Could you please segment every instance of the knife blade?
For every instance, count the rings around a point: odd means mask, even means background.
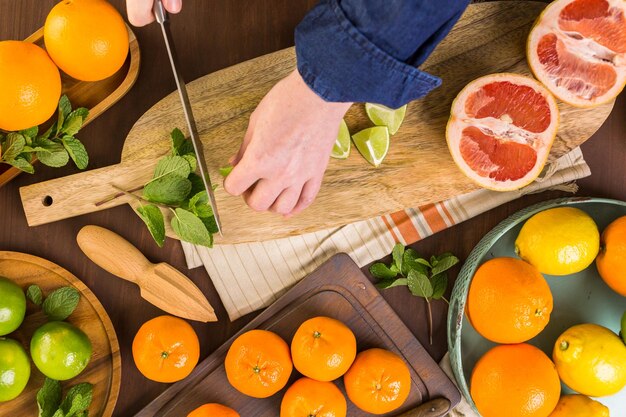
[[[205,188],[207,192],[219,234],[223,236],[221,223],[217,208],[216,201],[205,158],[202,144],[200,140],[187,91],[186,86],[178,67],[178,60],[169,25],[168,15],[164,8],[161,0],[155,0],[153,10],[156,20],[160,25],[166,47],[172,70],[176,83],[190,135],[196,156],[201,177]]]
[[[396,417],[441,417],[445,415],[448,411],[451,405],[449,400],[445,398],[436,398],[420,405],[413,409],[401,414]]]

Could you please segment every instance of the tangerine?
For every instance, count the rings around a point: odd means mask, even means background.
[[[626,216],[622,216],[611,223],[603,232],[601,236],[601,249],[596,259],[596,264],[599,274],[609,287],[621,295],[626,296]]]
[[[344,396],[337,386],[330,382],[317,381],[306,377],[303,377],[292,384],[286,392],[281,403],[280,417],[346,417],[347,413],[347,404]]]
[[[240,417],[240,414],[231,408],[220,404],[214,403],[206,404],[195,409],[186,416],[188,417]]]

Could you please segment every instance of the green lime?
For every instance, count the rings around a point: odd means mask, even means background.
[[[342,120],[340,125],[339,130],[338,136],[332,150],[331,157],[338,159],[345,159],[349,156],[351,147],[350,134],[345,120]]]
[[[379,104],[365,103],[365,109],[368,116],[373,123],[378,126],[385,126],[388,128],[391,135],[395,134],[399,129],[404,119],[406,113],[407,105],[405,105],[397,109],[393,109]]]
[[[43,325],[34,332],[30,345],[31,356],[38,369],[47,377],[61,381],[70,379],[80,374],[88,364],[92,353],[92,345],[86,334],[75,326],[63,321],[53,321]]]
[[[390,142],[389,131],[387,127],[376,126],[378,127],[367,128],[361,131],[352,136],[355,145],[359,151],[368,162],[376,167],[378,167],[386,156],[388,151]]]
[[[20,395],[26,386],[30,377],[31,366],[28,356],[24,348],[15,340],[4,338],[0,338],[0,402],[9,401]]]
[[[4,277],[0,277],[0,336],[6,335],[16,330],[22,323],[24,319],[26,310],[26,299],[21,287],[16,284],[12,281]]]
[[[621,322],[621,336],[625,344],[626,342],[626,311],[625,311],[622,317]]]

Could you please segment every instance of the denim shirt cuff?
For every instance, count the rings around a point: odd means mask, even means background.
[[[351,23],[336,0],[321,1],[298,26],[295,34],[298,71],[308,86],[326,101],[337,102],[370,102],[382,104],[392,108],[397,108],[413,100],[424,96],[441,84],[441,79],[396,59],[372,43]]]

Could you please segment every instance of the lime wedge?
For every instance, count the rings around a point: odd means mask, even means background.
[[[376,167],[378,167],[386,156],[389,149],[390,138],[388,128],[383,126],[375,126],[377,127],[368,128],[361,131],[352,136],[355,145],[359,151],[368,162]]]
[[[379,104],[365,103],[365,109],[368,116],[373,123],[378,126],[385,126],[388,128],[391,135],[395,134],[399,129],[404,119],[406,111],[407,105],[405,105],[397,109],[392,109]]]
[[[351,147],[350,134],[345,120],[342,120],[340,125],[339,130],[338,136],[332,150],[331,157],[338,159],[345,159],[349,156]]]

